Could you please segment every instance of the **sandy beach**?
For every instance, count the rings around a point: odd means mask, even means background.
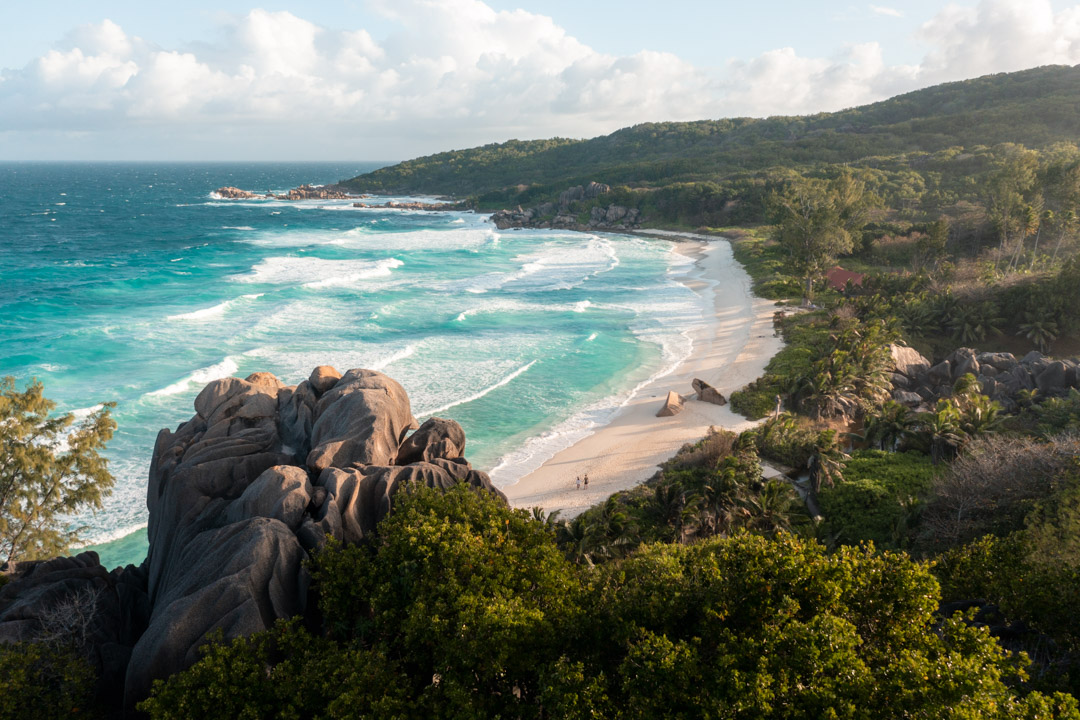
[[[680,280],[701,296],[707,309],[705,322],[690,333],[693,345],[690,355],[670,373],[647,384],[603,427],[555,455],[513,484],[502,487],[514,507],[541,507],[550,512],[559,510],[563,518],[573,517],[616,492],[641,484],[655,474],[659,464],[673,455],[683,444],[701,439],[711,425],[738,431],[757,424],[732,412],[729,406],[718,406],[696,400],[691,384],[695,377],[710,383],[726,396],[762,375],[770,358],[782,347],[782,340],[774,335],[772,317],[776,309],[774,301],[755,298],[751,293],[751,279],[733,257],[731,246],[726,240],[685,233],[655,232],[678,243],[675,251],[694,259],[694,268]],[[685,401],[684,411],[672,417],[656,417],[670,389],[682,395]],[[576,490],[574,478],[588,474],[589,488]]]

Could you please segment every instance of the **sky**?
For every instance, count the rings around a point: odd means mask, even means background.
[[[514,138],[591,137],[641,122],[816,113],[856,106],[938,83],[1045,65],[1080,63],[1080,4],[1056,0],[881,0],[877,3],[788,0],[621,0],[323,0],[319,3],[186,0],[168,5],[137,0],[51,0],[47,3],[0,2],[0,160],[394,160]]]

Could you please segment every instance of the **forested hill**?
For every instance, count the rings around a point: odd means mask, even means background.
[[[642,124],[589,140],[514,141],[440,153],[401,163],[346,181],[356,191],[381,193],[396,192],[451,194],[459,197],[480,196],[491,202],[539,197],[572,185],[593,180],[613,185],[660,186],[678,182],[731,179],[775,167],[793,168],[841,163],[879,166],[881,160],[911,153],[932,153],[954,147],[990,146],[1005,142],[1037,147],[1080,138],[1080,67],[1052,66],[940,85],[851,110],[798,117],[747,118]]]

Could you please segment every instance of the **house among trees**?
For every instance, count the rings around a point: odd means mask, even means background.
[[[825,275],[829,286],[836,290],[841,292],[845,290],[849,281],[854,286],[861,286],[864,278],[864,274],[859,273],[847,270],[839,266],[835,266]]]

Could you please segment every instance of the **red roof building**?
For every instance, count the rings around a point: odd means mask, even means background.
[[[848,282],[855,286],[861,286],[864,278],[864,274],[853,272],[837,266],[828,271],[826,278],[829,285],[834,289],[838,291],[843,291],[847,286]]]

